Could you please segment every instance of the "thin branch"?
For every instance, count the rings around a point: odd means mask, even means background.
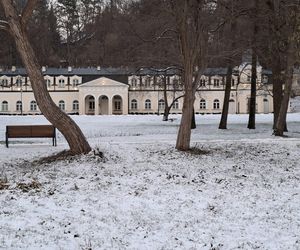
[[[27,3],[22,12],[21,19],[21,20],[23,27],[25,27],[30,19],[32,15],[32,13],[34,10],[38,2],[38,0],[28,0]]]

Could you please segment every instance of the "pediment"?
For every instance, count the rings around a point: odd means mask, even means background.
[[[84,87],[127,87],[129,86],[125,84],[105,77],[101,77],[99,78],[98,78],[80,85],[79,88]]]

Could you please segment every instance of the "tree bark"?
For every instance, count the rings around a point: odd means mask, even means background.
[[[232,69],[231,62],[229,62],[227,69],[226,81],[224,97],[224,100],[222,114],[219,126],[219,129],[227,129],[227,122],[229,106],[230,96],[232,80]]]
[[[164,108],[163,121],[168,121],[169,111],[170,110],[168,104],[167,88],[167,77],[165,73],[164,80],[164,87],[163,91],[164,97],[164,104],[165,104]]]
[[[293,73],[295,54],[295,44],[294,37],[291,38],[289,44],[287,54],[287,59],[285,75],[285,85],[284,92],[278,117],[276,124],[276,127],[274,131],[274,135],[277,136],[283,136],[284,131],[286,122],[286,119],[289,102],[290,97],[292,88],[293,78]]]
[[[259,4],[259,0],[255,0],[254,5],[255,3],[255,6],[253,10],[253,24],[252,45],[252,54],[251,67],[252,65],[251,74],[251,92],[249,106],[249,112],[248,129],[255,129],[256,102],[256,94],[257,74],[257,53],[256,49],[257,43],[258,27],[258,18]]]
[[[193,113],[193,108],[195,97],[195,91],[193,87],[193,72],[192,65],[188,62],[186,62],[184,74],[185,93],[182,112],[182,116],[176,144],[176,149],[183,151],[186,151],[190,149],[191,129],[191,124]]]
[[[51,124],[53,124],[65,137],[70,147],[70,154],[76,154],[87,153],[92,150],[82,132],[75,122],[65,113],[58,108],[51,98],[46,86],[43,76],[41,72],[41,68],[38,62],[35,54],[31,46],[27,35],[26,28],[16,11],[10,0],[2,0],[2,5],[10,28],[10,32],[14,38],[17,49],[21,57],[31,82],[34,96],[41,111]]]
[[[196,125],[195,112],[193,107],[193,112],[191,124],[191,129],[196,129]]]
[[[255,51],[252,51],[252,61],[251,80],[251,93],[249,105],[249,116],[248,125],[248,129],[255,129],[255,123],[256,105],[256,91],[257,73],[257,57]]]

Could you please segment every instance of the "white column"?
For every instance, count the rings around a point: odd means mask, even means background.
[[[99,96],[96,96],[95,99],[95,115],[99,115]]]
[[[113,104],[113,98],[112,97],[108,97],[108,115],[112,115],[113,114],[112,110]]]

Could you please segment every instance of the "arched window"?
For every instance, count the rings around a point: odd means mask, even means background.
[[[148,98],[145,102],[145,109],[151,109],[151,102]]]
[[[132,110],[136,110],[138,108],[137,101],[138,100],[135,99],[131,100],[131,108]]]
[[[158,109],[160,110],[164,110],[165,106],[165,101],[162,99],[160,99],[158,103]]]
[[[63,79],[59,79],[58,87],[60,88],[64,88],[65,86],[65,80]]]
[[[65,110],[65,102],[62,100],[60,100],[59,103],[59,107],[61,110]]]
[[[174,101],[173,105],[173,109],[179,109],[179,101],[177,100],[175,101]]]
[[[1,105],[1,110],[4,111],[8,111],[8,102],[7,101],[3,101]]]
[[[16,104],[16,109],[17,111],[21,111],[22,109],[22,102],[21,101],[17,101]]]
[[[76,111],[80,110],[79,109],[79,101],[78,100],[74,100],[73,103],[72,107],[73,105],[73,110]]]
[[[37,111],[37,105],[36,101],[31,101],[30,104],[30,111]]]
[[[215,99],[213,103],[213,109],[220,109],[220,103],[218,99]]]
[[[203,99],[201,99],[200,102],[200,109],[206,109],[206,101]]]

